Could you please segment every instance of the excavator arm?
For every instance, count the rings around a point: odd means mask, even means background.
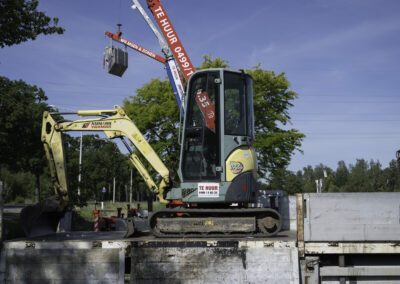
[[[42,131],[42,141],[44,145],[46,156],[48,160],[54,188],[56,195],[39,204],[32,206],[28,206],[21,214],[23,224],[26,235],[30,237],[34,236],[38,236],[55,232],[59,221],[66,209],[69,199],[65,160],[65,152],[63,147],[62,132],[79,131],[103,131],[109,139],[121,138],[124,143],[127,147],[130,153],[130,160],[142,177],[151,192],[157,194],[161,203],[168,203],[164,198],[164,190],[170,186],[170,180],[169,171],[157,154],[131,119],[129,118],[121,107],[115,106],[114,110],[98,110],[78,111],[77,114],[84,117],[89,116],[98,116],[102,118],[85,119],[73,121],[65,121],[57,122],[54,118],[52,113],[48,112],[44,112],[43,116]],[[130,148],[124,137],[128,139],[161,177],[161,181],[158,187],[139,158]],[[57,212],[58,215],[51,214]]]
[[[160,201],[166,203],[163,197],[163,190],[170,184],[169,171],[135,124],[125,113],[121,107],[115,106],[114,110],[100,110],[78,111],[78,116],[101,116],[101,118],[87,119],[72,121],[56,122],[50,113],[45,112],[43,118],[42,140],[45,146],[47,158],[49,159],[55,190],[57,194],[66,195],[67,189],[67,185],[65,171],[65,161],[63,151],[61,133],[72,131],[103,131],[109,139],[113,139],[126,137],[136,148],[150,164],[153,168],[161,177],[162,182],[157,186],[144,166],[136,154],[130,148],[126,141],[125,144],[130,152],[130,160],[141,175],[151,191],[158,194]]]

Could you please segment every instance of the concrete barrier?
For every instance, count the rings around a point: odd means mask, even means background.
[[[298,253],[295,240],[286,241],[276,240],[247,240],[239,241],[235,240],[225,241],[221,240],[203,240],[153,241],[137,242],[133,243],[131,253],[131,283],[139,283],[143,284],[152,283],[267,283],[299,283],[299,272]]]

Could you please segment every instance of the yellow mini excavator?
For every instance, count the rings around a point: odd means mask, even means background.
[[[148,218],[148,223],[154,235],[161,237],[175,237],[190,236],[203,237],[250,236],[259,237],[276,235],[280,230],[282,223],[280,214],[272,208],[250,208],[249,204],[256,202],[258,188],[257,183],[257,168],[256,155],[252,145],[254,141],[254,125],[252,77],[244,72],[218,68],[198,71],[190,77],[185,97],[185,114],[182,133],[179,174],[180,182],[179,187],[172,187],[169,175],[169,171],[138,129],[121,108],[117,106],[112,110],[78,111],[79,116],[100,116],[100,118],[71,121],[55,121],[51,112],[45,112],[43,117],[42,138],[50,165],[56,195],[38,205],[28,207],[21,213],[25,230],[28,236],[38,235],[55,231],[59,220],[68,204],[68,192],[62,136],[62,132],[71,131],[102,131],[110,138],[127,138],[159,174],[161,181],[157,186],[136,155],[131,151],[131,160],[142,176],[151,191],[158,195],[160,201],[166,203],[166,208],[155,212]],[[132,227],[135,223],[128,219]]]

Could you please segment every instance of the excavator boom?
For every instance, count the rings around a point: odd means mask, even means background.
[[[169,171],[157,154],[146,140],[134,123],[118,105],[112,110],[92,110],[78,111],[77,114],[81,116],[101,116],[101,118],[87,119],[72,121],[65,121],[57,122],[54,118],[53,113],[45,112],[43,116],[42,131],[42,139],[49,164],[50,170],[55,192],[54,196],[36,205],[26,207],[21,213],[21,218],[25,232],[28,237],[33,237],[53,233],[55,232],[60,219],[67,208],[69,200],[68,195],[68,187],[65,162],[65,152],[63,148],[62,132],[77,131],[103,131],[109,139],[120,138],[127,138],[150,164],[161,177],[161,181],[158,187],[139,158],[130,148],[127,142],[123,140],[125,144],[130,152],[130,160],[142,177],[151,192],[157,194],[161,203],[166,203],[164,196],[164,190],[169,187],[170,182]]]

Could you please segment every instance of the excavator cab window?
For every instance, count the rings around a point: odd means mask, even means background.
[[[195,75],[192,79],[188,94],[188,100],[187,119],[185,129],[184,150],[183,157],[182,172],[184,180],[217,180],[219,177],[219,172],[216,171],[216,167],[220,164],[219,158],[218,119],[217,111],[219,103],[219,84],[217,79],[219,79],[219,72],[206,72]]]
[[[252,84],[252,80],[250,76],[246,75],[243,78],[242,74],[230,72],[226,71],[224,75],[224,121],[225,135],[244,136],[248,136],[254,139],[254,125]]]

